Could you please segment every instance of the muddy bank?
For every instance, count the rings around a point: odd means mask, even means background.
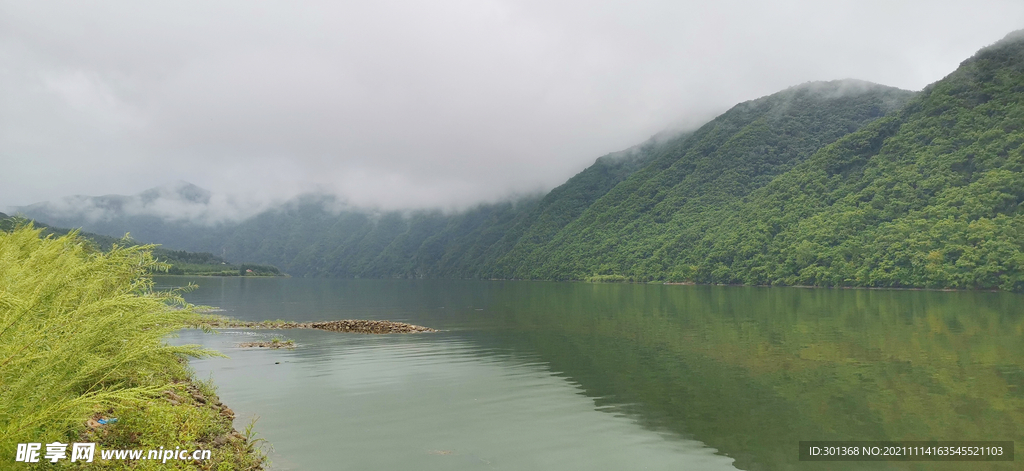
[[[196,327],[224,328],[271,329],[295,329],[299,328],[316,329],[338,332],[374,334],[413,333],[436,332],[436,330],[431,328],[399,322],[382,320],[343,320],[301,323],[285,321],[264,321],[256,322],[219,317],[205,320]]]

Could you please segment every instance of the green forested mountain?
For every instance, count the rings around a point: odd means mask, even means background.
[[[713,133],[743,108],[737,107],[698,131],[674,154],[660,158],[609,192],[531,258],[516,260],[523,263],[510,276],[528,278],[580,279],[594,276],[642,281],[654,280],[720,283],[910,287],[995,288],[1022,290],[1024,223],[1017,211],[1024,194],[1024,133],[1024,37],[1019,32],[979,52],[948,77],[932,85],[901,109],[833,142],[802,146],[808,139],[792,140],[785,121],[775,120],[775,132],[766,132],[765,118],[757,118],[746,125],[759,133],[743,146],[744,132],[736,132],[729,143],[741,142],[734,151]],[[817,103],[810,106],[816,117],[795,125],[803,132],[822,123],[826,108]],[[837,132],[818,134],[826,139],[847,133]],[[849,103],[835,107],[848,112]]]
[[[691,136],[670,142],[658,149],[653,161],[596,201],[575,220],[541,243],[524,239],[495,267],[494,277],[509,278],[579,279],[597,275],[641,280],[664,279],[674,268],[670,262],[680,255],[679,250],[696,240],[726,213],[735,210],[734,203],[804,160],[820,148],[880,117],[901,107],[914,94],[906,91],[863,82],[846,81],[804,84],[767,97],[740,104],[699,129]]]
[[[847,136],[815,153],[812,157],[757,191],[696,241],[677,246],[680,256],[673,258],[673,276],[707,282],[912,287],[997,288],[1019,291],[1024,285],[1024,216],[1018,209],[1024,193],[1024,36],[1019,32],[967,59],[954,73],[932,85],[900,111]]]
[[[655,137],[642,144],[626,150],[601,157],[593,164],[544,196],[534,208],[518,220],[514,226],[489,250],[490,256],[487,263],[479,267],[475,276],[493,278],[514,278],[515,267],[525,263],[539,247],[549,244],[564,228],[582,215],[588,208],[635,172],[645,167],[665,149],[671,148],[686,140],[691,133],[667,133]]]
[[[579,279],[842,286],[989,288],[1024,290],[1024,221],[1017,208],[1024,197],[1024,105],[1024,34],[1017,32],[967,60],[951,75],[917,93],[851,80],[809,83],[738,105],[692,133],[656,138],[624,152],[608,155],[546,195],[498,204],[485,204],[453,215],[439,211],[391,212],[328,209],[338,205],[329,197],[307,196],[240,222],[204,226],[164,220],[153,216],[120,216],[98,220],[48,218],[45,204],[27,208],[30,216],[105,233],[131,232],[141,240],[256,263],[272,263],[295,275],[359,277],[466,277],[575,280]]]

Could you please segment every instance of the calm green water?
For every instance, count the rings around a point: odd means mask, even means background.
[[[232,357],[192,361],[200,377],[213,376],[223,400],[238,412],[237,427],[258,414],[257,432],[273,444],[272,460],[277,469],[426,470],[919,469],[1019,469],[1012,463],[817,463],[797,461],[799,440],[1012,440],[1024,444],[1024,296],[999,293],[892,291],[478,281],[194,278],[199,288],[186,296],[191,302],[221,307],[226,315],[252,320],[391,319],[445,330],[435,334],[374,336],[313,331],[226,331],[218,336],[188,330],[176,341],[209,345]],[[236,343],[273,336],[294,339],[300,346],[293,351],[240,349]],[[162,287],[185,284],[189,278],[159,278]]]

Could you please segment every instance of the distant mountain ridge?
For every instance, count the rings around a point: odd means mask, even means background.
[[[156,260],[169,264],[166,274],[175,275],[234,276],[282,276],[277,266],[250,264],[235,265],[222,258],[207,252],[199,253],[155,247],[151,251]],[[0,231],[10,231],[23,224],[30,222],[34,228],[41,230],[41,237],[60,237],[72,231],[69,229],[54,227],[41,222],[15,218],[0,212]],[[141,245],[134,240],[79,231],[77,235],[95,250],[106,252],[111,250],[114,245],[123,246]]]
[[[117,234],[129,230],[140,239],[250,262],[272,263],[295,275],[361,277],[454,277],[520,279],[657,281],[836,286],[922,287],[1024,290],[1024,211],[1018,211],[1024,192],[1024,32],[1015,32],[964,61],[954,73],[916,93],[856,80],[807,83],[740,104],[691,133],[659,138],[602,158],[543,197],[478,206],[457,214],[429,211],[401,212],[331,211],[332,197],[309,195],[243,220],[201,225],[124,212],[108,220],[76,224],[97,232]],[[199,205],[209,194],[191,187],[180,198]],[[46,205],[21,209],[47,221]],[[68,219],[48,219],[67,226]]]
[[[179,181],[147,190],[135,195],[116,195],[92,196],[76,195],[16,208],[20,212],[31,215],[45,215],[50,221],[58,221],[71,227],[94,225],[101,228],[98,232],[117,232],[111,227],[103,226],[107,222],[127,217],[144,217],[151,216],[169,220],[186,221],[200,221],[207,225],[240,219],[255,213],[250,206],[238,204],[234,201],[224,199],[215,201],[211,192],[191,183]],[[230,217],[234,213],[238,217]]]

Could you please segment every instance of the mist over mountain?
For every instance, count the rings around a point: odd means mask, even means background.
[[[537,248],[527,264],[511,265],[513,277],[576,279],[591,277],[643,281],[659,280],[722,283],[840,286],[995,288],[1018,291],[1024,288],[1024,215],[1018,208],[1024,198],[1024,38],[1016,31],[964,61],[958,69],[890,113],[857,129],[816,135],[837,137],[836,141],[801,147],[809,141],[778,125],[766,127],[764,117],[751,121],[752,139],[744,140],[750,133],[738,132],[728,140],[715,139],[715,123],[745,108],[740,105],[701,129],[685,142],[692,149],[655,162],[616,187],[548,243]],[[831,124],[816,117],[794,128],[802,131],[827,129]],[[827,110],[818,104],[809,108],[813,114]]]
[[[804,82],[853,77],[916,91],[954,69],[961,60],[1024,22],[1024,3],[1017,0],[862,2],[711,2],[691,0],[582,1],[439,0],[426,4],[418,1],[272,3],[255,9],[247,2],[182,0],[169,4],[98,1],[91,3],[4,2],[0,7],[0,173],[0,209],[75,195],[131,195],[175,181],[187,181],[211,192],[213,210],[187,205],[180,211],[214,222],[247,217],[301,195],[321,192],[354,207],[383,211],[439,208],[459,210],[552,190],[605,153],[630,147],[665,128],[692,131],[735,105]]]
[[[214,193],[187,182],[178,181],[128,196],[120,195],[90,196],[77,195],[15,208],[29,215],[40,215],[70,227],[98,224],[105,232],[118,231],[119,224],[126,218],[141,217],[152,217],[162,220],[204,225],[241,221],[254,215],[270,206],[270,202]]]
[[[1018,211],[1024,192],[1024,36],[1018,31],[964,61],[957,70],[918,93],[856,80],[807,83],[737,105],[693,132],[657,136],[625,151],[609,154],[545,195],[484,204],[453,213],[439,210],[384,211],[353,208],[330,195],[310,194],[233,219],[212,217],[225,203],[194,185],[180,184],[130,197],[74,198],[20,209],[39,220],[115,235],[130,231],[140,240],[163,243],[172,248],[208,252],[243,262],[275,264],[293,275],[359,277],[431,277],[682,282],[844,286],[935,287],[1024,289],[1024,213]]]
[[[637,171],[651,172],[651,162],[679,160],[680,147],[710,133],[719,141],[712,147],[735,141],[735,135],[747,136],[736,152],[762,159],[777,150],[766,148],[766,135],[755,133],[757,124],[784,123],[797,153],[783,158],[782,168],[770,163],[763,169],[750,169],[762,184],[771,175],[820,146],[902,105],[913,93],[860,81],[847,80],[822,83],[808,83],[755,101],[744,103],[694,133],[664,132],[632,148],[600,157],[594,164],[542,197],[523,197],[503,203],[482,204],[455,214],[439,210],[381,211],[349,207],[332,195],[308,194],[274,206],[248,217],[225,217],[231,209],[197,186],[181,182],[131,196],[75,197],[18,209],[39,220],[116,236],[129,232],[138,240],[160,243],[172,248],[213,253],[241,262],[272,263],[295,275],[378,276],[537,277],[527,273],[501,271],[516,260],[539,256],[538,246],[546,244],[611,190],[626,191],[619,187]]]

